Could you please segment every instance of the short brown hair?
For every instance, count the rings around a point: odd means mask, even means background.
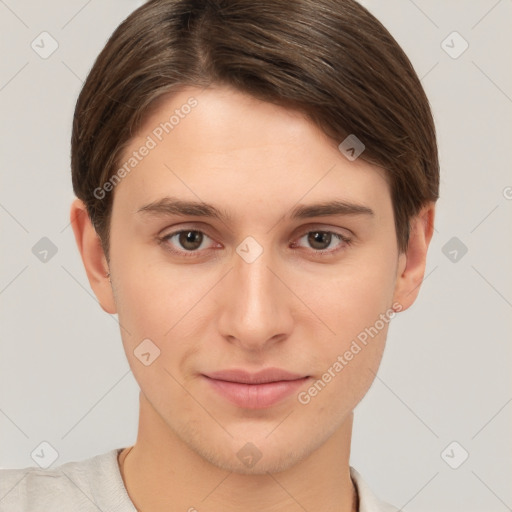
[[[181,86],[206,87],[213,84],[226,85],[265,101],[302,111],[338,144],[352,133],[366,146],[360,158],[385,169],[392,197],[398,246],[401,253],[407,249],[410,220],[426,202],[438,200],[439,164],[434,122],[428,100],[418,77],[405,53],[384,26],[364,7],[352,0],[151,0],[130,14],[114,32],[97,58],[78,98],[75,110],[71,143],[72,182],[75,195],[83,201],[108,258],[112,193],[100,199],[94,191],[103,186],[115,172],[124,148],[129,144],[157,99]]]

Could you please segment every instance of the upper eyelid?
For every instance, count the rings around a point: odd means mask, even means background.
[[[348,232],[352,236],[354,235],[353,231],[346,227],[336,226],[329,226],[325,224],[316,222],[304,225],[302,227],[298,227],[293,230],[294,232],[298,231],[303,234],[312,231],[332,232],[336,234],[336,230],[342,230]],[[159,233],[165,233],[167,229],[171,230],[167,233],[160,236],[165,236],[178,233],[184,231],[197,231],[208,235],[210,227],[206,227],[192,223],[190,225],[180,226],[174,226],[162,229]],[[213,229],[213,233],[217,230]]]
[[[294,241],[297,237],[302,238],[306,234],[313,232],[320,232],[329,233],[343,237],[347,238],[351,238],[354,234],[348,230],[350,234],[344,234],[339,232],[335,229],[329,228],[319,228],[311,227],[309,228],[305,228],[301,230],[296,234],[289,238],[289,241]],[[199,232],[205,235],[213,241],[215,237],[211,236],[206,230],[197,228],[189,227],[190,228],[185,227],[169,231],[168,233],[164,233],[158,236],[162,239],[169,238],[169,239],[178,234],[188,231],[194,231]]]

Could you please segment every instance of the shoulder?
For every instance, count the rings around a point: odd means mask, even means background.
[[[0,469],[0,512],[42,512],[46,510],[50,512],[58,512],[70,509],[89,510],[84,507],[91,493],[86,479],[80,473],[80,464],[76,462],[66,464],[54,469],[43,469],[35,467],[29,467],[21,469]]]
[[[359,472],[352,467],[350,467],[350,474],[359,496],[359,512],[401,512],[400,509],[381,500],[376,496],[364,480]]]
[[[130,511],[133,509],[117,507],[117,502],[122,503],[126,496],[119,496],[124,487],[117,463],[118,448],[105,453],[80,461],[74,461],[66,463],[54,468],[46,469],[35,467],[29,467],[21,469],[0,469],[0,512],[66,512],[70,510],[84,512],[103,510]],[[106,504],[110,508],[103,508]]]

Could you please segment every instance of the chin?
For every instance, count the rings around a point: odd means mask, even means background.
[[[269,473],[273,474],[288,470],[299,462],[304,456],[300,457],[297,453],[268,453],[267,449],[264,453],[261,454],[261,458],[252,466],[246,464],[240,461],[238,457],[233,458],[227,454],[225,458],[217,456],[215,461],[210,461],[220,468],[237,474],[246,475],[265,475]]]
[[[314,443],[288,435],[282,432],[280,436],[273,434],[267,438],[261,435],[254,442],[250,442],[251,436],[236,436],[228,441],[226,439],[215,442],[208,442],[208,446],[202,443],[192,442],[189,446],[200,456],[211,464],[223,470],[242,475],[264,475],[268,473],[278,473],[289,469],[309,456],[318,446]],[[217,450],[213,451],[210,446],[218,446]],[[322,443],[317,438],[315,442]],[[274,439],[270,438],[275,435]]]

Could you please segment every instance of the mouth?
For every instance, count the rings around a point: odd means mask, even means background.
[[[202,374],[206,381],[216,393],[233,404],[241,408],[252,409],[260,409],[270,407],[282,401],[295,392],[309,380],[311,376],[306,376],[289,372],[278,368],[269,368],[258,372],[252,373],[238,369],[226,370]]]

